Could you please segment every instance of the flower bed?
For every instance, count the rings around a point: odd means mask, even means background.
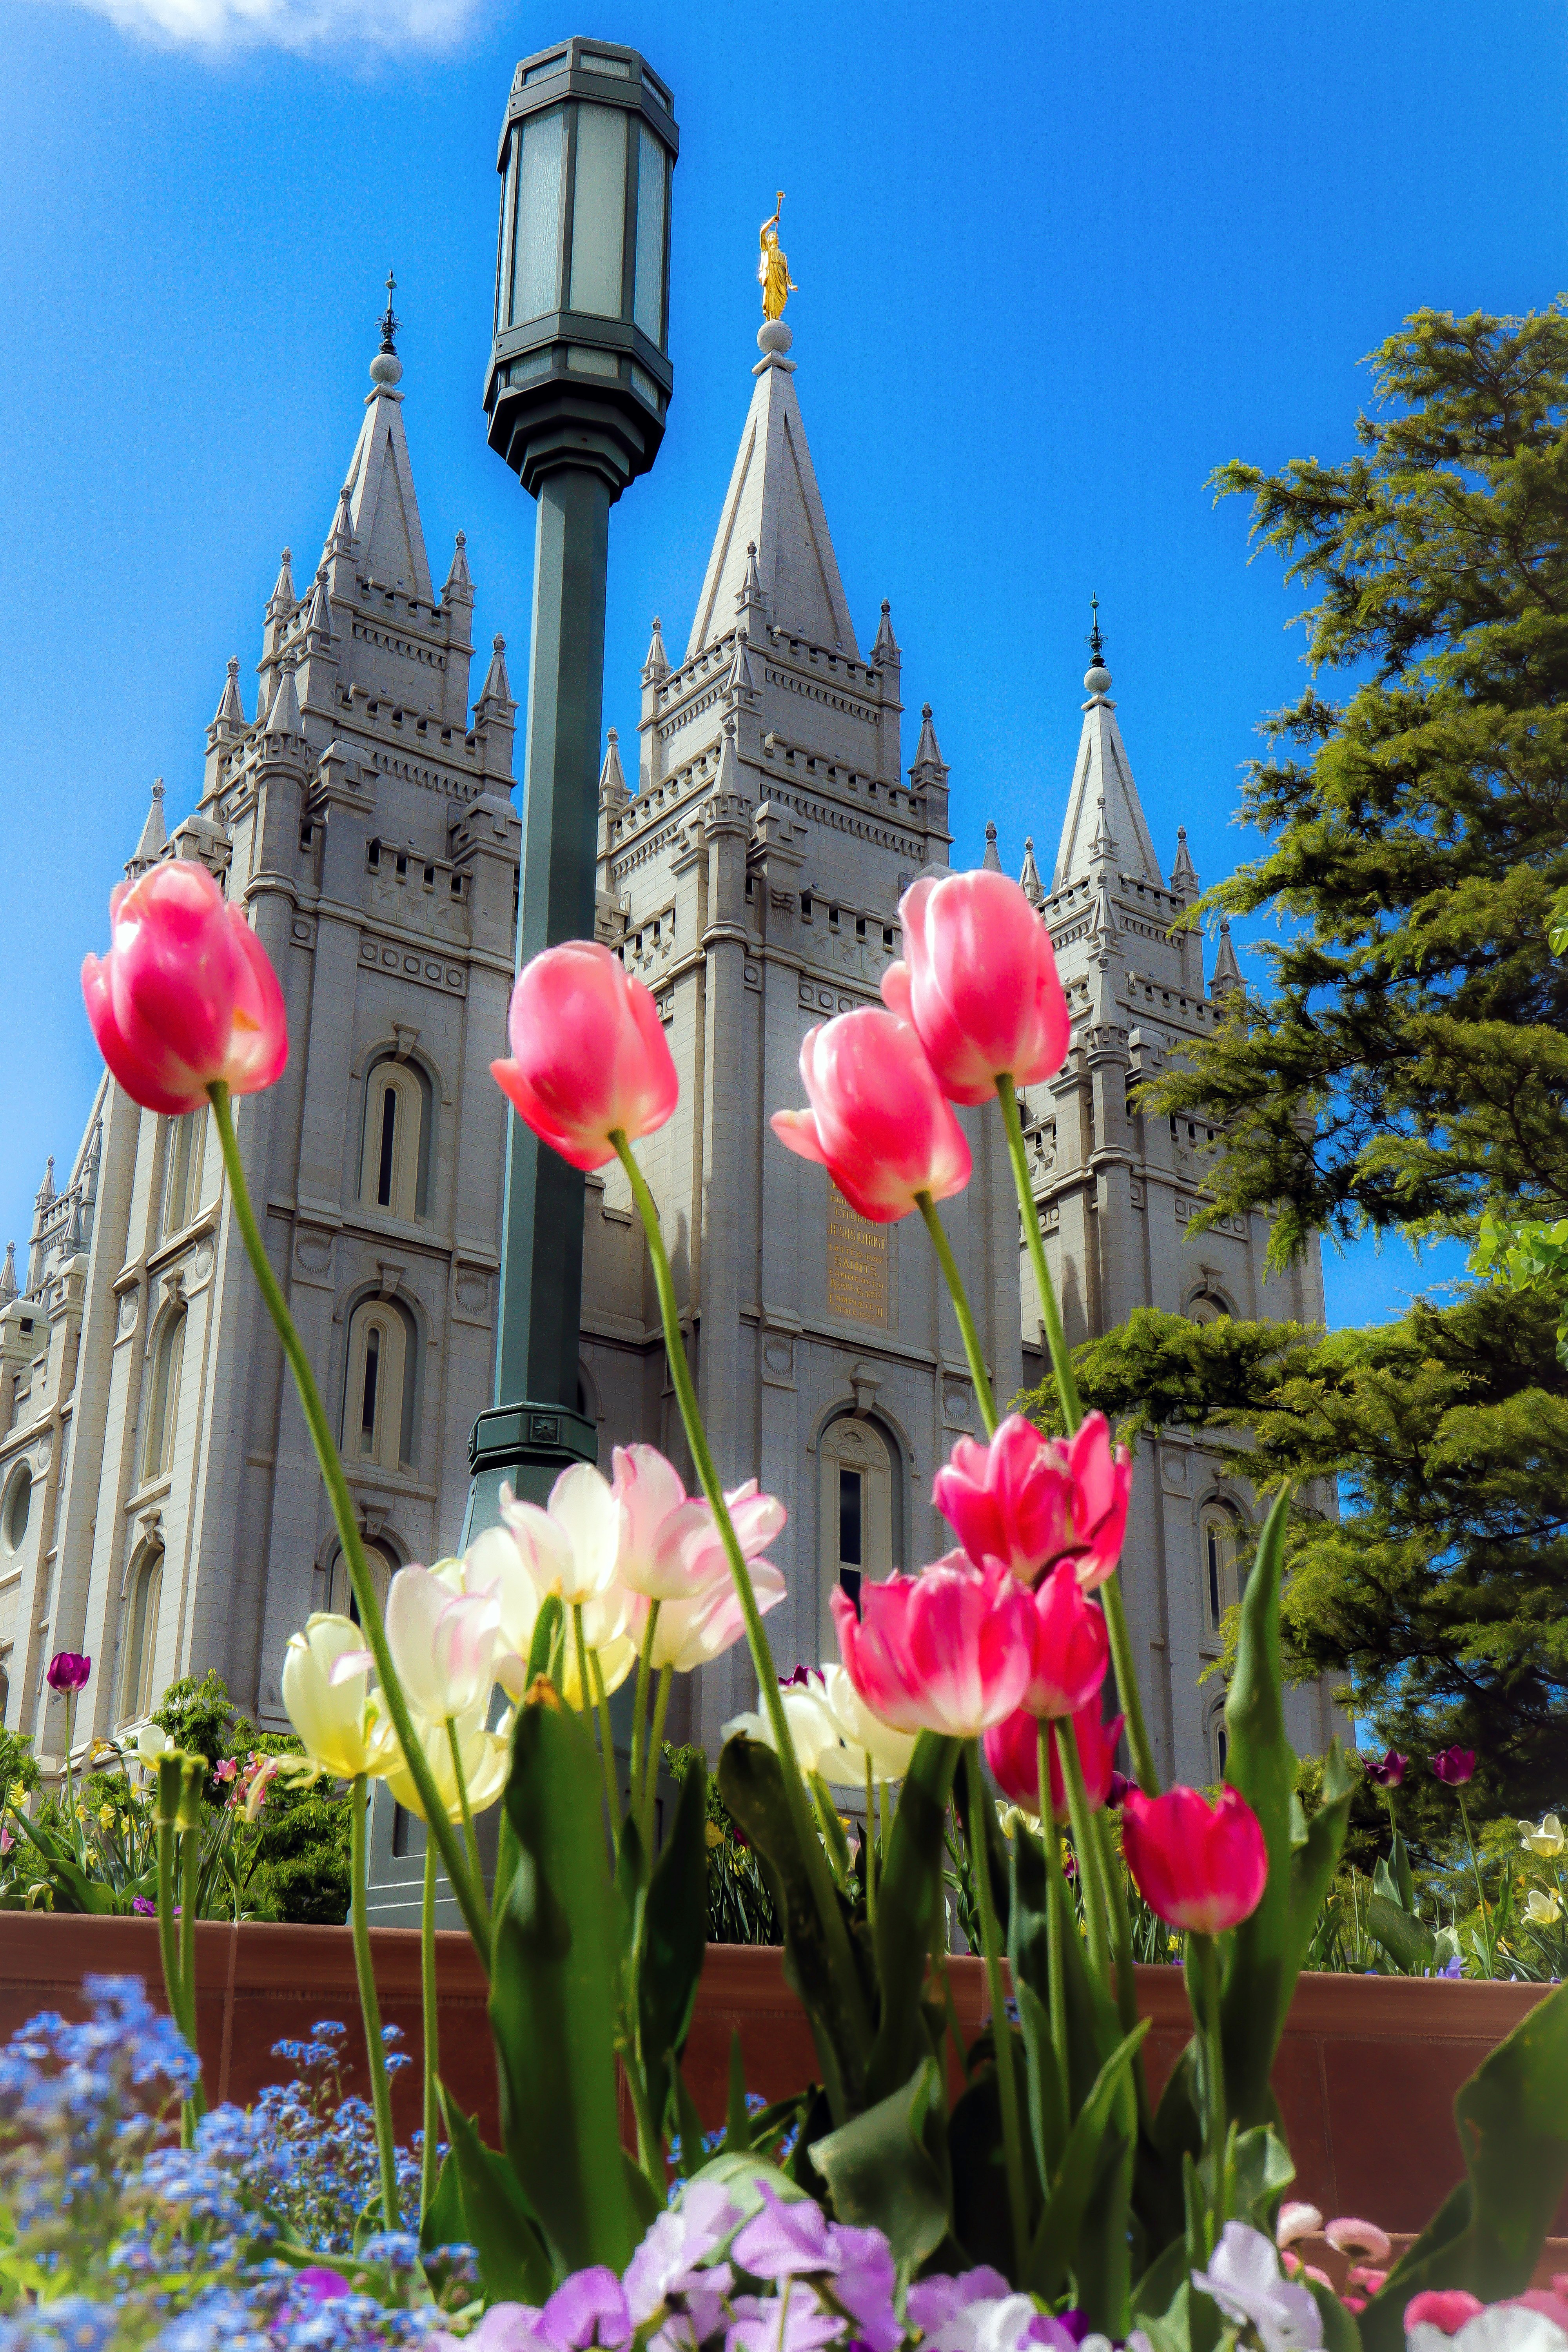
[[[1327,2212],[1373,2212],[1394,2235],[1417,2231],[1463,2174],[1452,2099],[1483,2058],[1545,1994],[1546,1987],[1309,1974],[1300,1979],[1272,2076],[1299,2176],[1292,2191]],[[348,2030],[345,2088],[369,2094],[349,1929],[203,1923],[196,1927],[198,2046],[211,2100],[249,2104],[277,2075],[274,2042],[306,2037],[318,2018],[341,2018]],[[806,2014],[786,1986],[777,1948],[709,1946],[683,2068],[705,2125],[723,2122],[731,2034],[739,2032],[749,2089],[771,2101],[798,2091],[816,2075],[816,2059]],[[85,2015],[79,1983],[84,1972],[141,1974],[162,2006],[155,1922],[33,1914],[6,1917],[0,1969],[0,2042],[41,2008]],[[483,1977],[466,1933],[437,1935],[443,2079],[490,2146],[501,2138]],[[393,2084],[394,2111],[401,2138],[418,2129],[421,2026],[419,1936],[413,1929],[374,1929],[371,1939],[384,2020],[401,2028],[414,2063]],[[1192,2030],[1178,1970],[1138,1969],[1139,2012],[1152,2021],[1146,2053],[1155,2098]],[[987,2010],[982,1962],[961,1958],[951,1964],[956,2005],[966,2034],[977,2032]],[[1564,2199],[1542,2269],[1568,2269],[1568,2198]],[[623,2138],[634,2146],[633,2116],[622,2091]]]

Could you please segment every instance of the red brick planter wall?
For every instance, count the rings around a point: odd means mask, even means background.
[[[1484,2056],[1545,1993],[1545,1987],[1308,1974],[1300,1980],[1273,2078],[1299,2172],[1294,2192],[1331,2213],[1364,2214],[1396,2234],[1420,2230],[1463,2172],[1451,2114],[1454,2094]],[[284,2071],[270,2052],[279,2039],[306,2037],[317,2019],[337,2018],[348,2027],[346,2087],[366,2090],[351,1938],[347,1928],[203,1924],[196,1928],[198,2037],[209,2099],[247,2102]],[[704,2117],[716,2124],[724,2115],[731,2031],[739,2031],[749,2087],[770,2100],[798,2087],[816,2073],[809,2024],[785,1985],[777,1950],[710,1946],[686,2061],[687,2076]],[[80,1980],[87,1972],[140,1974],[163,2006],[155,1922],[0,1913],[0,2040],[42,2007],[81,2013]],[[465,1934],[438,1935],[441,2074],[493,2145],[500,2137],[482,1975]],[[415,2065],[398,2076],[394,2100],[400,2136],[417,2127],[421,2039],[418,1936],[408,1929],[380,1929],[371,1935],[384,2020],[403,2027]],[[1147,2049],[1156,2093],[1189,2033],[1179,1970],[1140,1969],[1139,2010],[1153,2021]],[[956,2003],[966,2028],[978,2026],[986,2007],[979,1961],[952,1962]],[[1568,2235],[1568,2200],[1556,2227]]]

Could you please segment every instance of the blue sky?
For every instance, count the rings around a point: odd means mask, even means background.
[[[1183,821],[1205,882],[1250,850],[1231,822],[1258,716],[1300,690],[1301,640],[1274,562],[1246,565],[1246,515],[1204,488],[1217,461],[1344,455],[1368,381],[1360,359],[1413,308],[1521,310],[1551,300],[1564,271],[1564,18],[1543,0],[1381,5],[1035,6],[763,9],[598,0],[586,14],[448,0],[0,0],[7,67],[0,89],[0,540],[10,562],[0,735],[0,989],[9,1011],[9,1115],[0,1127],[0,1240],[24,1237],[46,1151],[69,1157],[98,1073],[76,981],[161,772],[174,817],[195,799],[205,730],[234,652],[251,703],[264,606],[285,541],[314,561],[357,428],[386,267],[396,265],[409,436],[434,569],[466,530],[481,634],[506,633],[515,691],[524,687],[532,508],[486,446],[479,401],[489,330],[499,123],[515,59],[571,28],[639,46],[675,89],[684,143],[675,183],[671,344],[677,387],[663,455],[613,515],[605,712],[629,730],[651,612],[684,637],[752,383],[756,226],[783,184],[799,388],[847,593],[865,637],[890,597],[911,713],[929,698],[952,776],[956,861],[977,861],[988,815],[1016,871],[1026,833],[1053,849],[1079,721],[1088,594],[1098,588],[1124,731],[1162,858]],[[1456,1265],[1363,1248],[1326,1267],[1335,1321],[1376,1320]]]

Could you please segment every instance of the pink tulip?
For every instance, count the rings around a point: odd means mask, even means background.
[[[158,864],[132,883],[120,884],[110,895],[112,944],[102,961],[90,954],[83,961],[81,981],[88,1018],[110,1071],[133,1100],[156,1112],[176,1116],[202,1105],[211,1084],[222,1080],[235,1096],[269,1087],[282,1072],[289,1050],[282,993],[268,957],[238,908],[227,903],[205,866],[182,857]]]
[[[1407,2336],[1421,2325],[1434,2326],[1446,2335],[1456,2335],[1468,2322],[1479,2315],[1483,2307],[1479,2298],[1464,2289],[1425,2290],[1411,2299],[1405,2307],[1403,2324]]]
[[[1212,1810],[1198,1790],[1178,1786],[1154,1800],[1130,1787],[1123,1801],[1123,1852],[1131,1874],[1151,1907],[1172,1926],[1215,1936],[1250,1916],[1261,1899],[1268,1878],[1268,1855],[1261,1822],[1238,1790],[1226,1784]]]
[[[1105,1415],[1092,1412],[1070,1440],[1047,1438],[1019,1414],[1008,1414],[987,1446],[972,1438],[961,1438],[932,1482],[932,1496],[972,1559],[1001,1559],[1025,1581],[1033,1582],[1044,1565],[1070,1557],[1086,1591],[1104,1582],[1116,1567],[1122,1547],[1131,1490],[1132,1465],[1126,1447],[1112,1448]]]
[[[1001,1790],[1012,1801],[1039,1812],[1038,1742],[1042,1720],[1022,1708],[984,1734],[985,1759]],[[1090,1811],[1100,1811],[1106,1804],[1114,1779],[1114,1756],[1124,1721],[1122,1715],[1104,1721],[1097,1696],[1073,1715],[1071,1720]],[[1068,1809],[1056,1733],[1047,1727],[1052,1814],[1061,1820]]]
[[[975,1738],[1017,1708],[1029,1682],[1036,1641],[1030,1598],[998,1562],[979,1570],[955,1553],[914,1577],[900,1574],[861,1586],[862,1616],[841,1589],[834,1589],[830,1602],[844,1665],[858,1694],[873,1712],[897,1729],[910,1733],[931,1728],[950,1737]]]
[[[681,1479],[670,1463],[651,1445],[615,1448],[612,1492],[623,1508],[623,1532],[616,1572],[621,1583],[633,1591],[663,1601],[688,1600],[717,1581],[728,1581],[731,1571],[715,1516],[705,1498],[687,1496]],[[782,1531],[788,1515],[776,1497],[760,1494],[754,1478],[725,1496],[726,1505],[744,1558],[754,1560]]]
[[[1050,933],[1019,886],[999,873],[980,871],[921,877],[904,896],[900,907],[907,960],[889,966],[880,991],[889,1010],[913,1025],[948,1097],[975,1106],[992,1097],[997,1077],[1005,1073],[1019,1087],[1053,1076],[1066,1061],[1071,1022],[1056,969]]]
[[[513,1057],[491,1062],[491,1074],[527,1126],[573,1166],[584,1170],[597,1168],[616,1156],[611,1135],[619,1130],[630,1140],[655,1131],[669,1118],[679,1095],[677,1074],[653,997],[608,949],[596,942],[573,941],[541,952],[524,968],[512,990],[507,1023]]]
[[[911,1213],[921,1192],[942,1200],[962,1190],[972,1171],[969,1148],[911,1028],[888,1013],[869,1006],[811,1028],[803,1043],[798,1062],[811,1109],[774,1112],[770,1124],[781,1141],[798,1155],[825,1167],[849,1204],[868,1220],[891,1223]]]
[[[1073,1715],[1098,1696],[1105,1675],[1109,1653],[1108,1633],[1101,1607],[1082,1593],[1072,1562],[1064,1560],[1043,1580],[1032,1597],[1035,1622],[1035,1644],[1031,1677],[1022,1703],[1030,1714],[1052,1719]]]

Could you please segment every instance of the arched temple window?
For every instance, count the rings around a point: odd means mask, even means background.
[[[340,1551],[327,1573],[324,1606],[328,1611],[349,1617],[356,1623],[361,1622],[357,1601],[353,1591],[346,1560]],[[376,1543],[368,1542],[363,1546],[366,1562],[378,1605],[384,1611],[394,1564],[386,1549]]]
[[[166,1472],[172,1463],[187,1314],[183,1305],[172,1307],[162,1321],[154,1340],[150,1366],[142,1466],[143,1482],[159,1477]]]
[[[395,1301],[377,1297],[361,1303],[349,1320],[342,1439],[343,1454],[350,1464],[374,1462],[393,1472],[412,1465],[414,1452],[415,1334],[411,1316]]]
[[[858,1607],[862,1583],[884,1580],[895,1567],[895,1525],[897,1500],[893,1440],[870,1420],[847,1414],[829,1424],[820,1443],[819,1540],[821,1611],[824,1655],[837,1654],[828,1597],[835,1588],[842,1589]]]
[[[416,1065],[390,1056],[374,1063],[367,1075],[358,1196],[362,1203],[407,1220],[425,1214],[429,1158],[432,1094],[428,1079]]]
[[[1238,1528],[1234,1512],[1223,1503],[1212,1501],[1204,1506],[1200,1514],[1200,1573],[1203,1588],[1203,1614],[1206,1634],[1218,1636],[1226,1611],[1240,1599],[1237,1562]]]
[[[183,1230],[195,1217],[200,1206],[209,1111],[204,1107],[169,1120],[167,1131],[162,1231],[165,1237]]]
[[[129,1612],[121,1677],[120,1714],[121,1721],[133,1721],[147,1715],[156,1700],[156,1658],[164,1556],[161,1545],[149,1549],[132,1572],[129,1594]]]

